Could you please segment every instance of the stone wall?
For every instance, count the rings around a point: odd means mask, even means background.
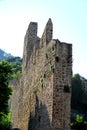
[[[70,110],[71,90],[71,86],[72,66],[72,46],[71,44],[63,43],[58,40],[53,40],[52,37],[53,31],[53,27],[51,19],[49,19],[44,30],[42,37],[40,39],[37,35],[37,23],[31,22],[25,36],[24,45],[23,61],[22,72],[22,76],[20,79],[16,80],[11,83],[13,85],[14,91],[14,92],[11,98],[12,120],[13,118],[12,127],[14,128],[18,128],[21,130],[70,130]]]
[[[52,124],[52,130],[70,130],[70,107],[71,91],[71,82],[72,68],[71,70],[72,66],[72,46],[69,44],[64,43],[60,43],[57,41],[55,41],[59,43],[56,43],[56,54],[55,65],[54,69],[55,67],[53,82],[53,108],[52,119],[53,117]]]

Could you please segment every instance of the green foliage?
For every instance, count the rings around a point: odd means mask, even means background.
[[[16,78],[20,76],[22,71],[22,59],[19,57],[14,57],[10,56],[5,60],[3,61],[8,61],[8,64],[10,64],[12,68],[12,71],[10,79],[11,78]]]
[[[7,60],[9,61],[4,60],[0,62],[0,130],[10,130],[11,128],[11,113],[9,112],[8,105],[8,101],[10,97],[11,93],[12,95],[12,91],[11,87],[7,86],[9,85],[9,80],[13,78],[19,77],[21,74],[22,66],[21,68],[22,64],[21,66],[22,59],[18,57],[11,57]]]
[[[17,72],[12,74],[12,78],[17,78],[21,76],[21,72],[19,71]]]
[[[22,66],[20,62],[17,61],[12,63],[12,69],[13,67],[12,72],[13,70],[12,78],[15,78],[20,76],[21,74]]]
[[[79,115],[76,115],[75,122],[74,120],[71,124],[71,128],[75,130],[87,130],[87,122],[85,121],[84,120],[83,116]]]
[[[11,87],[8,86],[9,81],[11,77],[12,69],[11,63],[10,65],[7,61],[3,60],[5,61],[0,62],[0,112],[3,112],[3,113],[7,114],[8,112],[8,101],[10,97],[11,93],[12,95],[12,91]],[[1,116],[3,115],[0,113],[0,117]]]
[[[73,78],[72,76],[72,91],[71,104],[71,108],[76,110],[78,114],[79,113],[84,113],[85,116],[84,117],[79,114],[75,116],[73,115],[77,113],[72,113],[71,118],[71,123],[72,121],[71,126],[71,128],[75,130],[87,130],[87,123],[86,119],[87,105],[87,91],[85,89],[85,84],[87,84],[87,80],[86,82],[85,78],[81,77],[79,74],[75,74]]]
[[[71,103],[71,107],[75,109],[80,109],[78,110],[82,109],[80,110],[84,109],[83,110],[87,108],[87,93],[84,88],[85,88],[85,84],[83,79],[82,81],[82,77],[78,74],[75,74],[73,78],[72,79],[72,92]]]
[[[12,66],[12,70],[13,74],[12,72],[12,78],[16,78],[20,76],[22,71],[22,59],[19,57],[10,57],[8,60],[9,64],[10,62]]]
[[[10,119],[10,115],[8,107],[8,101],[10,97],[11,93],[12,95],[12,91],[11,87],[8,86],[9,82],[9,81],[11,78],[12,69],[12,65],[7,62],[8,61],[2,60],[4,61],[0,62],[0,130],[10,130],[10,126],[11,122]]]
[[[79,115],[76,115],[76,122],[80,123],[83,122],[83,116]]]
[[[4,61],[0,62],[0,81],[4,82],[2,81],[8,81],[11,75],[12,69],[11,63],[10,65],[6,60],[2,60]]]
[[[10,111],[7,115],[2,113],[3,114],[1,118],[0,116],[0,130],[10,130],[11,128],[11,113]]]
[[[40,82],[41,87],[43,87],[43,77],[41,75]]]
[[[50,68],[51,72],[55,73],[54,72],[54,66],[52,65],[50,65]]]

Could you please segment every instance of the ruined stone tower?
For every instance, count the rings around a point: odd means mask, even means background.
[[[20,79],[15,79],[13,82],[14,93],[11,98],[12,119],[13,119],[12,123],[12,127],[14,128],[18,128],[21,130],[70,130],[70,110],[71,90],[71,86],[72,66],[72,45],[67,43],[61,42],[60,41],[56,39],[52,39],[53,29],[53,25],[51,19],[49,19],[44,30],[42,37],[40,39],[37,35],[37,23],[31,22],[26,33],[24,41],[23,63],[22,70],[22,75]]]

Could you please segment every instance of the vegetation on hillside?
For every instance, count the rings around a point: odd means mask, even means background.
[[[72,98],[71,103],[71,107],[74,109],[78,109],[76,110],[83,111],[81,110],[86,111],[87,109],[87,89],[86,91],[87,84],[87,80],[86,80],[78,74],[75,74],[72,78],[72,96],[71,100]]]
[[[10,54],[5,52],[4,50],[0,49],[0,61],[8,59],[10,57],[14,57]]]
[[[11,77],[12,69],[11,63],[10,65],[7,61],[3,60],[5,61],[0,62],[0,130],[10,130],[11,124],[11,117],[10,119],[11,115],[10,117],[11,114],[9,110],[8,104],[8,100],[9,100],[11,93],[12,95],[12,90],[10,86],[9,88],[9,81]]]
[[[11,63],[12,67],[12,73],[13,71],[12,75],[12,78],[16,78],[20,76],[22,71],[22,59],[19,57],[11,57],[6,60],[10,63]]]
[[[87,130],[87,87],[86,89],[87,85],[87,80],[78,74],[75,74],[72,78],[72,90],[71,105],[72,110],[71,119],[71,128],[75,130]]]
[[[10,97],[11,93],[12,95],[12,90],[10,86],[9,88],[9,80],[14,79],[12,78],[16,78],[21,75],[22,67],[22,59],[19,57],[10,57],[6,60],[2,60],[0,63],[0,130],[10,130],[11,128],[11,113],[8,106],[8,101]]]
[[[75,119],[74,120],[71,124],[71,128],[74,130],[87,130],[87,121],[84,120],[83,116],[79,115],[76,115]]]
[[[22,64],[21,66],[22,62],[22,58],[18,57],[15,57],[10,54],[5,52],[4,50],[0,49],[0,61],[5,60],[12,64],[12,69],[13,67],[12,73],[13,71],[12,78],[16,78],[16,77],[20,76],[22,68]]]

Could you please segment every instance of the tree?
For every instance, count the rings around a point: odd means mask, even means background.
[[[87,121],[84,121],[83,116],[79,115],[76,115],[75,120],[75,121],[71,123],[71,128],[74,130],[87,130]]]
[[[83,91],[82,80],[81,82],[80,76],[81,75],[77,74],[73,76],[75,77],[72,78],[72,107],[79,107],[81,102],[81,99]]]
[[[72,92],[71,103],[71,107],[75,109],[81,109],[81,110],[86,108],[87,104],[87,93],[84,88],[85,88],[85,84],[83,79],[79,74],[75,74],[72,78]]]
[[[13,74],[12,72],[12,78],[16,78],[20,76],[21,76],[22,68],[22,59],[19,57],[11,57],[7,59],[8,62],[12,64],[12,70]]]
[[[3,60],[4,61],[0,62],[0,129],[4,130],[5,129],[6,130],[7,128],[7,123],[9,122],[6,122],[6,118],[7,120],[9,115],[8,113],[9,113],[8,105],[8,101],[10,97],[11,93],[12,95],[12,90],[10,86],[9,88],[9,81],[11,77],[12,69],[11,63],[10,65],[7,61]]]

